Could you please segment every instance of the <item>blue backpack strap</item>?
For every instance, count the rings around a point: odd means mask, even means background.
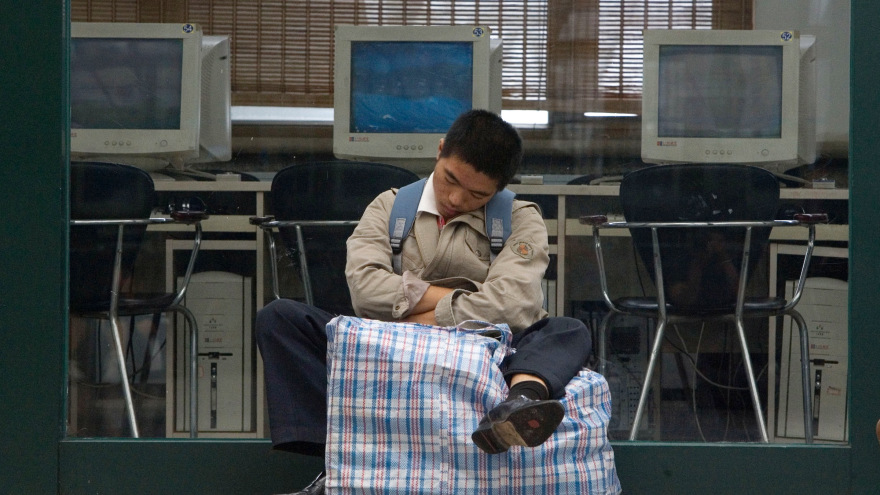
[[[402,242],[407,236],[412,227],[426,180],[425,178],[398,189],[389,218],[389,233],[392,252],[392,261],[394,272],[401,274],[401,258]]]
[[[402,273],[401,260],[402,243],[412,228],[426,180],[422,179],[399,189],[395,198],[389,218],[389,234],[392,253],[392,264],[394,272],[398,274]],[[507,188],[495,194],[485,207],[485,230],[490,242],[491,255],[490,262],[499,254],[511,233],[512,204],[515,194]]]
[[[485,208],[486,233],[490,242],[491,255],[490,262],[499,254],[511,233],[512,202],[516,194],[508,189],[497,192],[487,204]]]

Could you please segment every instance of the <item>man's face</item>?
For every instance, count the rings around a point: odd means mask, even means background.
[[[439,158],[434,168],[433,184],[435,192],[438,211],[447,221],[460,214],[482,208],[493,196],[497,190],[497,181],[482,173],[475,170],[473,166],[454,156]]]

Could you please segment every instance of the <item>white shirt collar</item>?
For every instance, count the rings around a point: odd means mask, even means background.
[[[440,217],[436,204],[435,192],[433,186],[433,172],[428,177],[421,196],[417,211],[430,213],[436,216]]]

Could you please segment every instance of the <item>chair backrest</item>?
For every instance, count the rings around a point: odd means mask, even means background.
[[[148,218],[156,202],[153,181],[147,172],[131,166],[111,163],[89,162],[72,162],[70,168],[70,217],[76,220],[111,219],[133,219]],[[108,307],[118,230],[117,226],[78,226],[70,229],[70,308],[75,311],[90,311]],[[127,226],[124,231],[122,270],[123,279],[130,275],[145,232],[146,226]]]
[[[752,221],[774,220],[778,208],[779,196],[779,182],[771,172],[755,167],[725,164],[652,166],[624,175],[620,188],[620,199],[627,222]],[[666,299],[669,304],[695,311],[714,311],[732,308],[736,301],[736,290],[741,264],[745,230],[741,228],[687,228],[683,229],[658,229]],[[631,229],[636,250],[653,278],[654,268],[651,234],[649,229]],[[761,256],[769,239],[770,228],[754,228],[751,240],[750,273]]]
[[[341,161],[316,162],[293,165],[278,172],[273,180],[270,198],[270,210],[277,220],[285,221],[298,220],[359,220],[369,203],[385,190],[402,187],[419,179],[418,175],[411,171],[386,164],[339,160]],[[333,313],[352,315],[351,300],[344,274],[346,251],[345,243],[354,227],[309,227],[304,229],[308,265],[315,305]],[[289,250],[296,247],[295,232],[290,228],[283,228],[278,230],[282,241]]]

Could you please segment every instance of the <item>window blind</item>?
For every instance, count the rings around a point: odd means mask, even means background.
[[[548,48],[548,93],[545,102],[547,110],[563,112],[580,111],[639,113],[642,83],[642,30],[648,29],[752,29],[753,0],[554,0],[551,5],[549,20],[550,32]]]
[[[231,44],[233,105],[333,107],[333,26],[337,24],[383,25],[426,25],[483,24],[492,27],[494,34],[504,39],[503,85],[504,108],[563,110],[605,110],[628,107],[639,99],[641,87],[641,30],[645,28],[751,29],[752,0],[467,0],[71,0],[72,21],[111,22],[188,22],[200,24],[205,34],[229,35]]]

